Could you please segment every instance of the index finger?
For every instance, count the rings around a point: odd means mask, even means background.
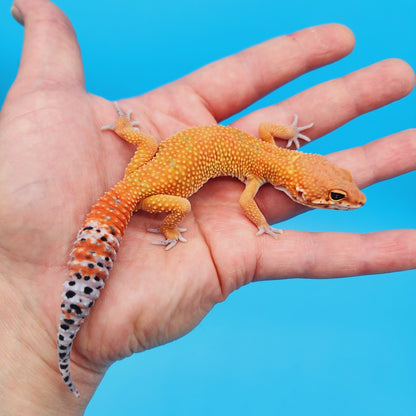
[[[179,81],[188,85],[201,97],[214,116],[216,120],[220,121],[238,112],[280,86],[308,71],[335,61],[350,53],[355,43],[353,34],[347,27],[337,24],[328,24],[304,29],[289,35],[281,36],[244,50],[236,54],[212,63],[194,72]]]

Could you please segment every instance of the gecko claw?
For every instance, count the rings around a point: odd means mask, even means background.
[[[124,116],[128,118],[129,118],[129,117],[131,113],[131,111],[126,114],[124,113],[123,112],[120,107],[117,101],[114,101],[114,105],[115,107],[119,117],[124,117]]]
[[[100,130],[102,131],[109,130],[114,131],[115,127],[115,125],[106,125],[102,126]]]

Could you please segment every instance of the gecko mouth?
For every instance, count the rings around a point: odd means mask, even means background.
[[[316,200],[312,202],[312,205],[317,208],[329,209],[340,210],[350,210],[356,207],[347,204],[329,203],[326,201]]]
[[[311,206],[318,208],[330,209],[337,210],[352,210],[357,209],[363,206],[365,204],[362,202],[357,202],[356,204],[352,204],[344,201],[341,203],[331,202],[333,201],[329,202],[326,200],[313,200],[315,201],[311,201]]]

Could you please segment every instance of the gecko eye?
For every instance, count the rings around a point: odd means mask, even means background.
[[[338,201],[343,199],[347,196],[346,195],[344,192],[340,191],[331,191],[330,194],[330,198],[334,201]]]

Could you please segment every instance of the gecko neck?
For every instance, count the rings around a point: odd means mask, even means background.
[[[292,186],[293,178],[296,177],[296,169],[294,165],[295,161],[305,156],[305,153],[293,150],[281,148],[271,145],[267,147],[267,151],[263,158],[264,170],[263,176],[266,181],[274,186],[286,188]]]

